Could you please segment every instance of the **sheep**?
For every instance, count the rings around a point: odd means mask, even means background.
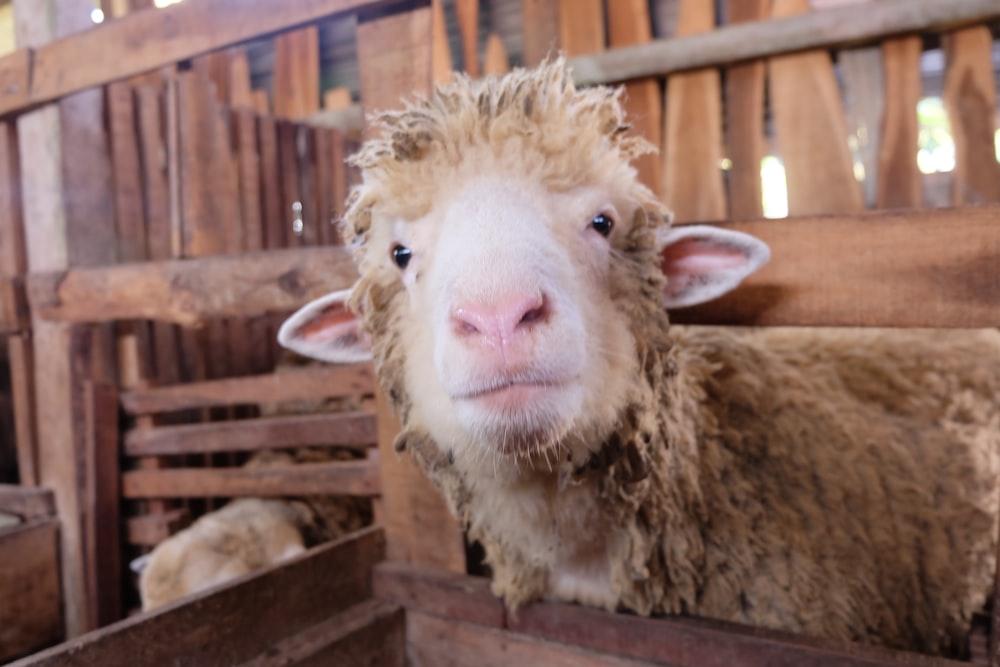
[[[350,195],[343,223],[360,275],[354,287],[310,302],[282,324],[278,341],[299,353],[336,363],[373,357],[377,378],[402,420],[396,450],[407,450],[435,484],[472,539],[483,543],[494,592],[512,609],[543,597],[642,614],[688,614],[830,638],[942,654],[963,653],[972,615],[987,602],[997,537],[1000,430],[1000,335],[994,331],[961,332],[670,327],[667,309],[697,304],[727,292],[770,258],[767,246],[753,237],[711,226],[671,227],[669,212],[638,179],[629,161],[652,147],[628,133],[617,89],[575,89],[562,58],[477,83],[463,77],[374,120],[381,133],[351,158],[363,176]]]

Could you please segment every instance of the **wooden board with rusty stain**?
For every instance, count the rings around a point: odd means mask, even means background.
[[[58,540],[58,520],[50,517],[31,521],[22,525],[0,531],[0,597],[4,601],[0,608],[0,626],[3,630],[0,645],[0,662],[56,643],[62,639],[63,633],[59,573]]]

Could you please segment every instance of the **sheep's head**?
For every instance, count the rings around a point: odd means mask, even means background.
[[[404,426],[428,432],[439,446],[457,457],[489,452],[528,458],[565,446],[596,446],[607,436],[632,396],[641,358],[653,345],[667,346],[665,305],[688,305],[725,292],[766,259],[766,247],[747,236],[705,228],[677,233],[669,231],[669,214],[637,177],[629,161],[651,147],[627,132],[617,89],[575,89],[561,59],[540,67],[477,83],[461,77],[426,100],[378,118],[383,137],[368,142],[354,159],[364,178],[352,194],[345,220],[347,237],[354,247],[361,277],[348,299],[371,338],[379,378],[403,415]],[[348,295],[338,292],[306,306],[282,327],[281,343],[307,355],[340,362],[363,358],[365,342],[344,305]]]

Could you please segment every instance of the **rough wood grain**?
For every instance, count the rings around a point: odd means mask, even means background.
[[[19,516],[25,522],[46,518],[52,518],[56,512],[54,495],[50,489],[36,487],[5,484],[0,484],[0,511]]]
[[[560,47],[567,57],[598,53],[605,49],[605,30],[603,0],[558,0],[559,36]]]
[[[59,521],[51,518],[29,522],[23,525],[0,531],[0,595],[3,603],[0,607],[0,662],[58,643],[63,636],[59,574],[58,539]]]
[[[122,474],[122,497],[131,499],[150,498],[255,497],[269,497],[319,495],[339,495],[372,496],[380,494],[381,488],[377,465],[370,461],[325,463],[299,463],[294,465],[256,468],[179,468],[155,470],[132,470]]]
[[[1000,9],[994,0],[881,0],[872,3],[861,13],[854,7],[831,9],[778,19],[728,26],[700,35],[681,38],[660,39],[647,44],[610,50],[604,53],[574,57],[568,62],[574,71],[574,80],[580,85],[615,82],[712,66],[723,66],[764,57],[810,49],[822,49],[874,43],[886,37],[918,32],[939,32],[960,26],[984,23],[1000,17]]]
[[[922,92],[920,57],[922,50],[921,37],[911,36],[884,41],[882,51],[885,90],[884,95],[884,112],[878,156],[877,189],[877,207],[881,209],[894,208],[919,207],[923,204],[922,178],[916,159],[919,129],[916,107]]]
[[[407,609],[430,615],[459,619],[482,626],[500,628],[505,627],[506,613],[502,601],[491,593],[489,579],[484,577],[467,577],[462,573],[450,572],[388,560],[375,567],[373,578],[374,593],[377,597],[399,604]]]
[[[558,53],[559,45],[559,4],[550,0],[521,0],[522,21],[523,57],[525,66],[532,67],[538,65],[547,55]]]
[[[754,234],[771,245],[772,259],[760,272],[748,278],[738,290],[704,306],[672,312],[672,319],[679,322],[720,323],[754,325],[857,326],[971,328],[1000,326],[1000,272],[1000,206],[916,211],[896,211],[843,216],[823,216],[731,223],[724,226]]]
[[[309,248],[171,261],[128,264],[99,268],[74,269],[64,272],[34,275],[29,280],[29,300],[41,317],[54,320],[86,322],[125,319],[155,319],[193,326],[212,316],[251,316],[273,311],[293,310],[311,299],[352,284],[356,277],[356,271],[347,251],[341,248]]]
[[[662,156],[664,181],[663,196],[665,202],[674,211],[677,222],[725,219],[726,203],[721,172],[722,148],[722,116],[719,72],[713,68],[693,72],[674,74],[667,78],[664,138],[665,148]],[[699,0],[681,0],[676,30],[679,37],[713,30],[715,22],[713,5]]]
[[[726,154],[731,164],[728,174],[729,215],[734,218],[742,219],[763,217],[761,170],[761,162],[765,154],[765,85],[766,63],[761,59],[729,67],[725,75],[725,100]],[[727,0],[727,15],[728,25],[760,20],[769,16],[770,0]]]
[[[384,539],[378,528],[357,532],[346,538],[316,548],[293,560],[205,592],[186,602],[166,606],[152,613],[133,617],[16,663],[16,667],[124,667],[171,664],[181,656],[187,667],[217,667],[221,665],[237,665],[265,654],[270,647],[371,597],[370,569],[384,557]]]
[[[947,64],[943,97],[948,112],[952,134],[955,142],[956,164],[952,176],[952,192],[951,203],[955,205],[1000,202],[1000,166],[996,159],[994,136],[997,126],[996,114],[997,90],[993,69],[991,32],[987,26],[978,26],[949,33],[944,40]]]
[[[864,209],[861,189],[854,176],[852,157],[848,145],[848,132],[841,99],[831,60],[827,52],[819,50],[771,58],[768,63],[771,101],[776,139],[785,168],[788,193],[788,210],[790,215],[807,215],[857,212]],[[773,0],[772,16],[783,17],[809,11],[808,0]]]
[[[134,429],[127,433],[125,439],[125,454],[132,456],[227,452],[314,446],[346,446],[353,447],[374,445],[377,438],[374,416],[365,412],[302,415]]]

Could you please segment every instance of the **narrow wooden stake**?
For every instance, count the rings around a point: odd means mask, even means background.
[[[522,17],[523,57],[525,66],[532,67],[538,65],[547,55],[557,53],[559,48],[559,4],[550,0],[521,0]]]
[[[882,57],[884,72],[884,111],[878,155],[876,207],[881,209],[894,208],[921,207],[924,202],[922,176],[917,163],[919,125],[917,115],[917,106],[921,93],[920,57],[922,50],[922,40],[918,35],[884,41],[882,48]]]
[[[459,25],[465,70],[471,77],[478,77],[480,72],[478,56],[478,30],[479,0],[455,0],[454,3]]]

